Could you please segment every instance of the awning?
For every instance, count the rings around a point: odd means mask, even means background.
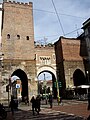
[[[90,85],[79,85],[81,86],[77,86],[77,88],[90,88]]]
[[[11,77],[11,82],[13,82],[21,78],[19,78],[19,77],[14,75],[14,76]]]

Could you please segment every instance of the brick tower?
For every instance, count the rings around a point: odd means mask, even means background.
[[[7,59],[16,59],[27,60],[25,59],[29,60],[33,60],[35,56],[34,53],[34,37],[33,22],[32,7],[32,3],[24,3],[26,4],[22,3],[16,2],[18,3],[12,2],[4,2],[3,7],[4,10],[3,15],[2,33],[2,49],[4,54],[4,58]],[[9,54],[6,54],[7,53]]]
[[[33,17],[33,13],[32,8],[33,10],[33,5],[30,1],[29,3],[15,2],[16,1],[10,2],[12,1],[6,2],[4,0],[3,4],[2,19],[2,52],[4,55],[3,63],[4,67],[2,71],[2,80],[5,81],[6,79],[6,83],[10,82],[7,80],[14,75],[18,76],[22,82],[22,92],[23,90],[22,97],[23,99],[29,95],[29,92],[32,92],[32,87],[31,89],[30,87],[31,91],[29,91],[29,86],[31,83],[33,87],[34,86],[33,90],[35,93],[35,95],[37,91],[35,79],[36,71],[35,65],[36,66],[34,48],[34,34]]]

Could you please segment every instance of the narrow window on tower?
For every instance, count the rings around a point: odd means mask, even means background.
[[[20,39],[20,35],[17,35],[17,39],[19,40]]]
[[[10,34],[7,34],[7,39],[10,39]]]
[[[29,40],[29,36],[26,36],[26,39]]]

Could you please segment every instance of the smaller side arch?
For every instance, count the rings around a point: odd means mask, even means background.
[[[56,84],[56,78],[58,78],[56,77],[56,70],[51,67],[48,66],[42,66],[42,67],[38,68],[38,70],[37,70],[37,79],[38,77],[42,72],[47,72],[50,73],[52,75],[52,94],[53,94],[54,98],[57,98],[57,86],[54,85]],[[38,79],[37,80],[38,80]],[[39,83],[39,82],[38,82]],[[38,89],[39,89],[39,88]]]
[[[86,83],[86,78],[83,72],[84,71],[79,70],[81,69],[77,69],[74,71],[73,78],[74,86],[85,85]]]
[[[15,70],[12,74],[11,77],[15,75],[16,76],[20,78],[22,85],[22,101],[24,101],[24,98],[27,98],[28,101],[28,79],[26,74],[23,70],[19,69]]]

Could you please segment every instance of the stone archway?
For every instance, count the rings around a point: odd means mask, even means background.
[[[22,100],[23,102],[25,97],[26,97],[28,101],[28,79],[26,74],[23,70],[19,69],[15,70],[12,74],[11,77],[15,75],[16,76],[20,78],[22,85]]]
[[[40,66],[42,67],[38,68],[37,73],[37,79],[38,77],[41,73],[46,72],[50,73],[52,76],[52,91],[55,99],[56,97],[57,99],[57,88],[55,87],[56,77],[57,79],[56,74],[56,70],[54,69],[50,66]]]
[[[56,69],[52,68],[54,67],[48,66],[40,66],[37,70],[37,76],[43,71],[50,71],[52,73],[54,73],[52,74],[56,77],[54,78],[58,78],[56,76]]]
[[[74,71],[73,78],[74,86],[85,85],[86,83],[86,78],[83,72],[84,71],[79,70],[81,69],[77,69]]]

